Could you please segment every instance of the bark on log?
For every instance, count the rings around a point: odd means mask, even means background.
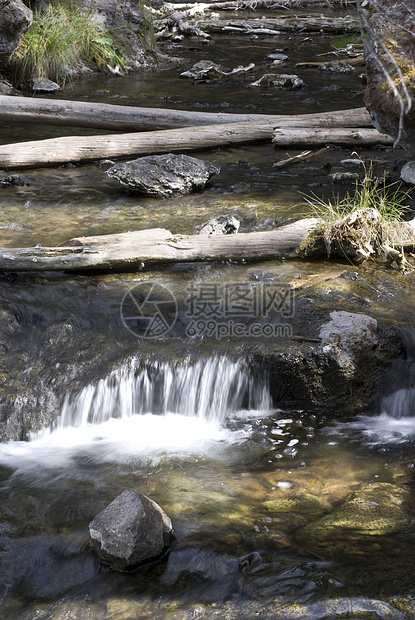
[[[200,126],[191,131],[189,128],[127,134],[65,137],[0,146],[0,169],[55,165],[71,162],[82,162],[100,159],[111,159],[174,152],[186,152],[246,143],[271,141],[273,128],[279,123],[262,120],[245,123],[234,123],[222,125]],[[345,113],[327,115],[312,115],[315,124],[327,127],[338,124]],[[291,122],[297,125],[302,121],[294,121],[295,117],[289,117]],[[373,128],[374,135],[379,136],[378,141],[383,137]],[[323,130],[328,137],[332,132]],[[353,134],[361,130],[354,129]]]
[[[381,145],[393,146],[394,140],[389,135],[379,133],[376,129],[363,129],[359,128],[339,129],[316,129],[278,128],[274,130],[272,142],[278,147],[320,145],[330,144],[359,146],[362,145],[368,146]]]
[[[166,229],[157,229],[93,237],[84,237],[71,239],[65,247],[0,248],[0,272],[43,271],[127,270],[153,264],[226,260],[257,260],[295,257],[300,246],[318,220],[310,218],[270,231],[218,236],[191,235],[174,235]]]
[[[299,8],[303,9],[307,6],[311,7],[322,6],[327,7],[327,0],[307,0],[307,3],[303,0],[209,0],[203,3],[198,3],[197,8],[199,11],[222,10],[249,10],[256,11],[259,9],[288,9]],[[163,4],[163,10],[195,10],[195,5],[191,3],[170,3],[168,2]],[[343,8],[345,4],[356,6],[356,0],[330,0],[330,5],[339,5]]]
[[[0,124],[16,122],[44,123],[54,125],[86,127],[116,131],[137,131],[160,128],[161,129],[240,122],[248,122],[256,120],[275,120],[276,126],[281,123],[286,124],[294,119],[296,124],[305,121],[307,126],[311,126],[320,119],[325,119],[329,122],[339,118],[340,126],[347,126],[351,121],[354,126],[372,126],[369,114],[365,108],[317,114],[310,114],[294,116],[282,115],[236,114],[188,111],[169,109],[145,108],[97,103],[50,99],[7,96],[0,96]]]
[[[255,29],[266,29],[275,31],[294,32],[320,32],[333,33],[360,32],[360,27],[358,17],[348,16],[337,18],[312,16],[307,18],[287,17],[263,19],[262,18],[252,19],[235,19],[231,20],[211,19],[197,18],[195,23],[206,32],[220,32],[227,28],[242,28],[247,34],[252,34]]]

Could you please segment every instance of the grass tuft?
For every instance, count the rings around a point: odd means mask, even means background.
[[[327,256],[333,255],[339,255],[359,262],[374,254],[381,254],[386,246],[393,246],[405,233],[405,225],[402,218],[407,209],[404,203],[408,199],[410,192],[401,189],[401,184],[388,184],[385,179],[374,178],[371,165],[365,172],[364,180],[356,182],[356,188],[353,194],[348,192],[343,198],[334,197],[326,200],[314,196],[306,197],[306,201],[309,205],[313,213],[320,221],[313,237],[314,248],[318,245],[318,240],[323,241]]]
[[[120,73],[125,69],[126,64],[124,55],[119,49],[109,31],[102,28],[94,19],[91,9],[82,10],[70,1],[61,0],[60,2],[35,11],[32,25],[26,33],[20,46],[13,57],[13,66],[16,77],[21,82],[36,77],[44,77],[63,84],[72,74],[76,73],[82,68],[96,69],[117,68]]]

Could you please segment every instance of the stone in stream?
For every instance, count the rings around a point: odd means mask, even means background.
[[[181,73],[180,76],[182,78],[187,78],[202,81],[206,80],[215,79],[221,77],[227,73],[227,70],[220,65],[211,61],[207,60],[202,60],[197,63],[189,70]]]
[[[400,178],[406,183],[410,185],[415,185],[415,161],[408,161],[403,167],[400,174]]]
[[[322,72],[334,73],[339,74],[355,73],[356,69],[350,64],[338,61],[333,61],[321,64],[318,69]]]
[[[226,215],[213,218],[203,224],[199,228],[199,235],[216,235],[235,234],[239,231],[240,223],[233,215]]]
[[[89,532],[96,551],[101,560],[116,570],[122,571],[134,569],[141,564],[156,560],[167,550],[174,537],[172,522],[159,505],[144,495],[134,490],[126,490],[112,501],[108,506],[93,519],[89,525]]]
[[[44,92],[46,93],[51,92],[55,92],[60,89],[60,86],[55,82],[46,78],[35,78],[29,81],[29,86],[31,91],[35,92]]]
[[[185,195],[195,190],[203,188],[211,176],[220,172],[220,166],[185,155],[168,154],[164,155],[142,157],[128,162],[114,165],[105,171],[108,176],[116,179],[126,188],[149,195],[154,195],[162,197],[167,197],[177,195]]]
[[[284,89],[295,90],[301,88],[305,85],[302,79],[295,75],[271,73],[267,74],[264,74],[261,78],[254,82],[249,85],[252,87],[260,87],[267,88]]]

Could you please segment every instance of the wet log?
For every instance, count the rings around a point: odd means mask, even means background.
[[[129,270],[142,268],[143,266],[164,263],[201,262],[222,260],[251,261],[296,257],[300,246],[319,220],[309,218],[282,227],[275,230],[231,235],[173,235],[169,230],[157,229],[91,237],[81,237],[72,239],[65,245],[56,247],[4,248],[0,249],[0,272],[42,271]]]
[[[197,36],[206,39],[210,39],[211,37],[209,34],[204,32],[198,28],[194,26],[190,25],[186,15],[178,12],[174,12],[169,19],[174,23],[181,34],[192,36]]]
[[[369,146],[380,145],[393,146],[394,140],[389,135],[380,133],[375,129],[350,128],[346,129],[342,128],[323,129],[319,128],[276,128],[273,133],[273,143],[278,147],[296,146],[323,145],[330,144],[360,146],[364,145]]]
[[[198,3],[197,7],[192,3],[164,3],[163,10],[194,10],[197,8],[198,11],[225,10],[235,11],[240,10],[249,10],[256,11],[259,9],[289,9],[322,6],[327,7],[327,0],[236,0],[209,0],[206,2]],[[344,6],[346,0],[330,0],[330,5],[337,5]],[[352,5],[356,5],[356,0],[347,0],[347,4]]]
[[[318,114],[310,114],[294,116],[282,115],[239,114],[188,111],[171,109],[149,108],[64,100],[7,96],[0,96],[0,124],[16,122],[42,123],[52,125],[85,127],[117,131],[138,131],[152,129],[161,129],[240,122],[248,122],[256,120],[274,120],[277,125],[281,123],[286,124],[294,119],[296,124],[306,122],[306,126],[310,126],[322,119],[333,122],[339,118],[340,126],[347,126],[354,118],[354,126],[372,126],[369,113],[363,108]]]
[[[322,16],[312,16],[304,18],[294,17],[289,16],[277,18],[235,19],[231,20],[202,18],[197,18],[195,23],[206,32],[221,32],[225,29],[236,28],[248,34],[254,34],[256,29],[264,29],[281,32],[318,32],[333,33],[360,32],[360,27],[358,17],[348,15],[344,17],[334,18]]]
[[[185,128],[161,131],[93,136],[74,136],[12,144],[0,146],[0,169],[56,165],[71,162],[83,162],[102,159],[112,159],[166,153],[181,153],[219,147],[224,147],[250,143],[271,141],[273,129],[278,123],[274,121],[259,120],[250,122],[219,125],[201,126],[193,129]],[[333,116],[325,115],[311,115],[315,124],[330,128],[330,124],[344,126],[344,119],[348,113],[337,113]],[[289,117],[291,122],[298,126],[301,120],[292,120],[296,117]],[[328,137],[332,131],[323,130]],[[378,135],[380,142],[382,135],[372,129]],[[354,134],[360,130],[353,129]],[[302,119],[306,123],[311,121]]]

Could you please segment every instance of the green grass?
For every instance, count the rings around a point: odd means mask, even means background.
[[[320,220],[313,237],[314,244],[319,239],[323,241],[327,255],[337,254],[353,260],[361,259],[370,255],[382,253],[384,246],[394,244],[404,232],[403,216],[406,210],[405,203],[409,196],[410,192],[401,189],[401,184],[388,184],[385,179],[373,178],[372,167],[368,168],[363,180],[356,183],[356,188],[353,193],[347,192],[343,198],[334,197],[326,200],[314,196],[306,197],[306,201],[311,208],[312,214]]]
[[[93,18],[91,10],[83,11],[69,1],[62,1],[46,8],[35,11],[33,23],[25,35],[22,42],[13,59],[14,73],[20,82],[35,77],[44,77],[63,84],[68,78],[85,66],[92,70],[118,67],[121,72],[125,67],[125,58],[108,30],[104,30]]]
[[[331,40],[331,45],[336,49],[346,49],[348,45],[363,45],[363,41],[360,34],[355,33],[353,34],[346,34],[334,37]]]

